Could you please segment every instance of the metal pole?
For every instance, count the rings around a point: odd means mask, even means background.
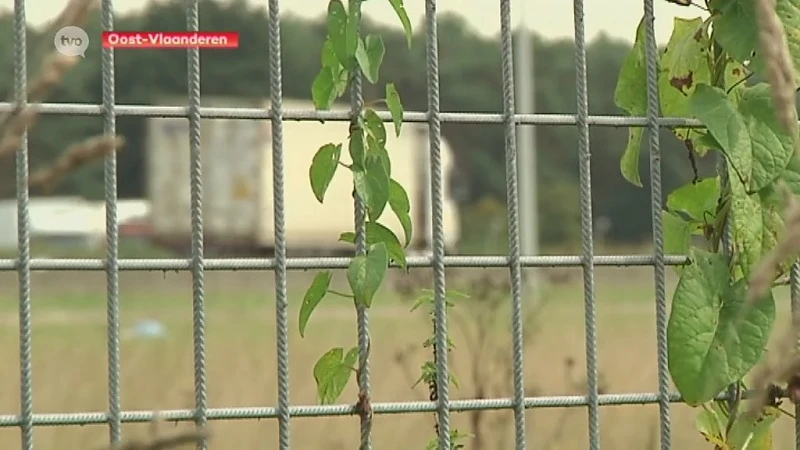
[[[517,134],[518,138],[520,217],[520,236],[523,256],[533,256],[539,254],[539,226],[538,222],[537,171],[535,133],[535,126],[518,126]],[[517,102],[516,113],[527,114],[534,114],[534,63],[531,33],[528,28],[529,21],[526,12],[526,0],[518,1],[517,9],[520,13],[520,21],[517,40],[516,52],[517,56],[516,69]],[[526,287],[526,294],[531,300],[535,300],[540,289],[535,268],[528,268],[523,271]]]

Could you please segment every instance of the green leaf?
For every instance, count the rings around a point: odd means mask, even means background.
[[[389,0],[389,1],[402,24],[407,42],[408,47],[410,50],[412,43],[413,31],[409,17],[405,9],[404,5],[403,0]]]
[[[367,137],[367,150],[368,154],[378,158],[381,162],[385,169],[388,177],[391,177],[391,169],[392,167],[390,158],[387,150],[384,145],[380,144],[373,136],[369,135]]]
[[[725,85],[725,89],[730,100],[737,104],[741,98],[742,92],[746,86],[745,81],[749,73],[747,69],[739,62],[731,59],[726,65],[723,76]]]
[[[367,207],[368,216],[371,221],[377,221],[382,214],[389,199],[390,179],[382,162],[380,157],[370,155],[366,159],[364,170],[356,169],[353,172],[355,189],[359,196]]]
[[[714,217],[720,193],[719,177],[711,177],[701,180],[696,183],[689,183],[674,191],[668,196],[667,203],[667,208],[671,211],[678,211],[686,214],[692,218],[695,222],[701,223],[712,222]]]
[[[346,92],[350,77],[350,73],[345,69],[340,67],[338,74],[335,78],[335,88],[336,94],[335,98],[339,98]]]
[[[728,158],[728,171],[731,187],[731,221],[737,249],[737,264],[746,271],[754,265],[761,253],[761,212],[758,200],[754,201],[749,195],[741,177],[747,181],[752,170],[752,146],[743,117],[739,113],[732,102],[728,101],[725,91],[701,83],[696,89],[690,100],[692,112],[708,129],[709,134],[715,139]]]
[[[752,164],[752,149],[744,120],[732,103],[728,101],[725,91],[721,89],[704,84],[699,84],[690,99],[690,107],[692,114],[698,118],[707,128],[712,137],[718,142],[729,157],[743,174],[749,174]]]
[[[643,19],[637,27],[636,38],[632,49],[626,58],[621,69],[616,86],[614,97],[615,104],[631,116],[642,116],[646,114],[647,108],[647,93],[645,55],[645,28]],[[639,172],[639,158],[643,128],[639,127],[629,127],[629,139],[620,163],[620,169],[623,176],[630,183],[638,187],[643,187]]]
[[[748,282],[744,278],[730,286],[728,264],[723,255],[710,253],[697,249],[691,249],[690,254],[691,265],[685,266],[675,292],[667,331],[669,368],[673,381],[686,402],[690,405],[695,406],[710,400],[728,385],[744,376],[760,359],[766,345],[775,317],[775,306],[771,293],[765,298],[760,300],[742,316]]]
[[[312,84],[312,99],[317,110],[328,110],[340,93],[338,91],[339,74],[335,73],[335,69],[331,67],[322,67]]]
[[[695,423],[696,428],[708,441],[721,449],[725,448],[725,431],[728,419],[726,414],[721,410],[716,402],[711,402],[711,406],[703,405],[703,410],[698,413]]]
[[[299,333],[303,338],[305,330],[312,313],[325,296],[329,288],[332,277],[331,271],[324,271],[317,274],[306,292],[300,309],[299,318]]]
[[[394,125],[396,136],[399,137],[403,121],[403,114],[404,110],[400,98],[398,91],[393,83],[386,83],[386,102],[391,114]]]
[[[706,127],[728,157],[728,175],[731,186],[731,220],[738,259],[736,263],[742,271],[743,276],[747,276],[760,259],[770,248],[765,246],[773,232],[767,222],[774,222],[772,213],[763,209],[761,200],[757,192],[772,184],[776,178],[782,174],[786,176],[792,153],[791,139],[780,127],[772,111],[768,85],[759,85],[743,88],[738,106],[729,100],[724,91],[701,84],[692,96],[691,101],[693,112]]]
[[[772,101],[772,95],[770,86],[764,82],[753,86],[747,87],[742,90],[741,99],[738,105],[738,110],[743,117],[750,136],[753,160],[752,164],[751,181],[749,185],[750,191],[757,191],[774,182],[788,164],[794,150],[792,138],[786,131],[776,116]]]
[[[701,18],[687,19],[676,17],[674,20],[673,31],[665,51],[659,61],[659,90],[662,115],[670,117],[687,117],[690,112],[688,101],[689,97],[699,83],[711,84],[711,71],[709,65],[708,51],[710,42],[707,31],[708,26]],[[688,136],[689,128],[677,128],[672,131],[682,140]]]
[[[735,449],[760,450],[772,450],[772,439],[771,428],[774,423],[780,416],[781,412],[778,408],[772,407],[767,407],[759,417],[754,417],[750,414],[741,414],[737,416],[727,435],[727,442],[730,448]]]
[[[366,108],[364,112],[364,121],[367,134],[375,139],[379,145],[385,146],[387,139],[387,135],[385,125],[383,121],[374,110],[370,108]]]
[[[737,178],[732,169],[728,169],[731,188],[731,206],[729,220],[731,221],[737,258],[736,263],[740,268],[744,276],[747,278],[766,252],[763,246],[764,228],[764,214],[758,193],[749,194],[745,185]]]
[[[349,67],[349,57],[353,55],[348,53],[348,41],[347,37],[348,27],[348,14],[341,0],[330,0],[328,5],[327,16],[328,36],[338,60],[342,66]]]
[[[691,245],[692,231],[690,225],[680,218],[672,213],[666,211],[662,211],[662,219],[664,238],[664,251],[666,254],[685,255]]]
[[[762,256],[773,250],[777,245],[781,236],[783,236],[785,229],[783,218],[783,213],[786,207],[785,200],[777,191],[774,185],[761,190],[758,194],[761,204],[763,226],[762,235]],[[792,262],[791,258],[784,261],[779,261],[778,271],[780,275],[787,273]]]
[[[317,362],[314,367],[313,372],[317,385],[317,389],[318,399],[321,404],[332,404],[337,400],[344,390],[351,376],[358,358],[358,348],[352,348],[345,356],[344,349],[340,347],[336,347],[325,353]]]
[[[782,173],[781,178],[786,184],[793,194],[800,196],[800,158],[796,157],[791,157],[787,166]]]
[[[341,66],[338,59],[332,42],[330,37],[327,37],[323,45],[321,55],[321,61],[322,67],[340,68]]]
[[[753,0],[709,0],[709,6],[712,11],[716,11],[720,14],[712,18],[716,39],[729,54],[741,62],[749,60],[759,44],[757,31],[758,27],[754,8]]]
[[[312,161],[309,171],[309,176],[312,189],[317,200],[322,204],[326,192],[334,176],[340,161],[342,144],[336,144],[328,143],[319,148]]]
[[[728,53],[740,62],[750,60],[754,50],[756,54],[750,65],[751,70],[762,72],[764,65],[764,61],[760,54],[758,33],[759,27],[755,9],[754,0],[711,0],[709,4],[710,8],[718,13],[712,14],[713,23],[716,39]],[[800,0],[776,0],[776,12],[782,23],[786,34],[791,57],[796,73],[800,73]]]
[[[353,168],[359,170],[363,170],[365,164],[366,152],[363,129],[359,127],[353,128],[351,123],[352,131],[349,138],[349,151],[352,161]]]
[[[364,120],[366,135],[366,149],[367,153],[379,157],[385,168],[388,176],[391,177],[391,161],[385,145],[387,140],[386,129],[383,122],[374,110],[370,109],[366,109],[364,115]]]
[[[396,180],[392,179],[390,181],[389,194],[389,203],[390,207],[395,214],[402,226],[404,231],[405,243],[404,247],[408,247],[410,245],[413,235],[413,227],[410,216],[410,204],[408,196],[404,188]]]
[[[348,268],[347,277],[357,303],[368,308],[371,306],[373,298],[381,284],[388,269],[389,257],[387,250],[386,245],[382,243],[377,243],[369,247],[367,254],[355,257]]]
[[[369,81],[374,84],[378,81],[379,77],[380,67],[385,54],[385,49],[383,41],[380,36],[370,34],[366,36],[365,41],[358,40],[358,46],[355,55],[361,69]]]
[[[347,63],[343,62],[344,67],[352,68],[353,58],[356,54],[360,39],[359,34],[362,14],[361,9],[361,1],[350,1],[345,34],[345,47],[347,58]]]
[[[423,289],[421,294],[415,301],[409,312],[413,312],[423,305],[429,305],[432,309],[435,305],[435,291],[428,289]],[[453,290],[445,290],[445,304],[447,308],[455,306],[455,300],[460,299],[469,299],[470,295]]]
[[[405,270],[407,267],[406,256],[403,247],[394,232],[380,223],[374,222],[368,222],[365,224],[366,234],[366,244],[371,245],[379,243],[383,243],[386,247],[390,259],[394,261]],[[351,232],[345,232],[340,235],[339,241],[355,244],[355,233]]]

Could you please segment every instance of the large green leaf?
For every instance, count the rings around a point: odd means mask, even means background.
[[[356,54],[357,49],[360,39],[359,33],[360,29],[362,13],[361,8],[361,1],[349,1],[348,6],[345,39],[345,47],[347,52],[348,64],[343,63],[344,67],[353,68],[353,58]]]
[[[731,449],[762,450],[772,450],[772,425],[781,415],[781,411],[777,408],[771,407],[767,407],[760,415],[755,417],[749,414],[741,414],[737,416],[728,433],[726,440]]]
[[[373,298],[382,282],[388,269],[389,257],[385,243],[378,243],[371,246],[368,250],[367,255],[358,256],[352,260],[347,272],[347,277],[357,303],[366,307],[370,307],[372,303]]]
[[[312,100],[317,110],[328,110],[338,96],[338,79],[337,69],[333,67],[322,67],[312,83]]]
[[[763,60],[760,56],[757,16],[755,10],[755,0],[710,0],[709,5],[716,14],[712,14],[716,39],[728,53],[741,62],[751,59],[754,51],[756,55],[751,64],[751,68],[757,71],[761,71],[763,67]],[[800,74],[800,0],[776,0],[776,11],[784,27],[786,34],[790,52],[796,72]]]
[[[690,98],[689,104],[692,115],[696,117],[707,127],[710,134],[722,148],[743,176],[748,176],[752,169],[752,148],[745,121],[734,105],[728,99],[725,90],[704,84],[699,84]]]
[[[325,353],[317,362],[314,367],[313,372],[317,385],[317,389],[318,399],[321,404],[331,404],[335,402],[344,390],[355,368],[355,365],[358,359],[358,348],[355,347],[349,350],[346,356],[342,347],[336,347]]]
[[[781,175],[781,179],[787,186],[793,194],[800,196],[800,158],[796,157],[792,157]]]
[[[710,400],[728,385],[744,376],[760,359],[768,340],[775,317],[775,305],[771,293],[765,298],[760,300],[742,316],[747,290],[747,284],[745,278],[729,285],[729,267],[724,256],[692,248],[690,252],[690,264],[685,267],[673,297],[672,306],[667,332],[669,368],[673,381],[687,403],[691,405],[698,405]]]
[[[404,108],[401,101],[399,93],[393,83],[387,83],[385,87],[386,102],[391,115],[395,130],[396,136],[399,137],[403,121]]]
[[[732,224],[734,239],[734,244],[737,251],[736,255],[738,259],[736,262],[744,276],[748,276],[758,263],[766,251],[764,247],[764,214],[758,193],[748,193],[745,186],[733,174],[729,169],[729,175],[731,187],[731,206],[729,219]]]
[[[614,96],[615,104],[631,116],[642,116],[646,114],[647,108],[647,95],[645,49],[645,32],[644,19],[638,24],[634,45],[624,62],[619,75]],[[639,171],[639,158],[643,133],[643,127],[630,127],[628,142],[620,162],[620,169],[623,176],[630,183],[639,187],[643,187]]]
[[[299,334],[304,337],[305,330],[312,313],[320,303],[327,293],[332,279],[332,273],[329,271],[324,271],[317,274],[306,292],[300,309],[299,318]]]
[[[671,211],[680,212],[686,214],[695,222],[703,223],[713,220],[720,193],[719,177],[709,177],[694,183],[689,183],[669,194],[667,201],[667,208]]]
[[[335,174],[339,164],[341,152],[341,144],[335,144],[329,143],[320,147],[313,158],[309,171],[309,176],[311,187],[316,199],[323,204],[325,194]]]
[[[347,37],[348,27],[348,14],[341,0],[330,0],[328,4],[327,18],[328,36],[338,60],[342,66],[348,67],[351,54],[348,51],[348,41]]]
[[[763,164],[772,153],[761,154],[775,150],[762,147],[759,135],[750,136],[750,124],[755,121],[752,115],[744,116],[728,98],[725,91],[701,83],[689,100],[693,115],[702,122],[727,156],[728,176],[731,187],[731,203],[730,220],[732,225],[738,259],[737,263],[746,276],[763,254],[763,220],[760,200],[757,193],[751,192],[751,187],[763,186],[771,169]],[[748,107],[745,97],[752,94],[745,92],[740,103],[748,113]],[[759,152],[760,157],[755,157],[754,152]]]
[[[378,145],[385,146],[387,139],[387,134],[385,125],[374,109],[370,108],[365,108],[364,113],[364,121],[366,133],[375,140]]]
[[[410,245],[413,235],[413,227],[410,215],[410,204],[408,195],[402,185],[392,178],[390,181],[389,200],[388,199],[390,207],[395,214],[402,226],[404,231],[405,243],[404,247],[408,247]]]
[[[725,449],[725,431],[728,420],[728,416],[724,410],[720,407],[719,403],[715,401],[703,406],[703,408],[698,414],[696,418],[695,425],[696,429],[701,433],[708,442],[714,444],[716,448]]]
[[[771,87],[764,82],[742,90],[742,96],[737,107],[745,122],[750,139],[753,158],[751,178],[749,185],[750,191],[757,191],[772,183],[782,172],[787,165],[794,149],[792,139],[778,120],[772,102]]]
[[[351,122],[351,127],[352,131],[349,137],[348,149],[352,160],[352,168],[354,172],[359,171],[363,171],[365,163],[366,154],[365,133],[360,124],[362,122],[355,117]]]
[[[408,48],[411,48],[412,42],[413,32],[411,23],[409,17],[405,8],[403,0],[389,0],[390,3],[396,14],[401,22],[402,26],[404,30],[404,34],[406,38]]]
[[[662,115],[672,117],[686,117],[690,114],[689,97],[699,83],[711,84],[711,71],[709,66],[708,49],[710,41],[708,36],[707,25],[701,18],[687,19],[676,17],[674,20],[673,31],[664,53],[660,59],[659,70],[659,92]],[[681,139],[686,139],[690,130],[686,128],[675,128],[674,133]]]
[[[383,243],[386,247],[390,259],[405,269],[406,267],[406,256],[403,247],[398,238],[393,231],[381,224],[376,222],[367,222],[365,225],[366,242],[367,246],[378,243]],[[354,232],[344,232],[339,236],[339,241],[354,244],[356,236]]]
[[[691,245],[692,231],[690,224],[686,222],[676,215],[667,211],[662,211],[662,220],[664,244],[664,252],[668,254],[685,255]],[[676,265],[676,271],[681,274],[682,267]]]
[[[762,232],[762,256],[765,255],[776,247],[778,242],[782,237],[785,230],[783,215],[786,206],[783,197],[778,192],[774,186],[769,186],[758,193],[761,204],[762,220],[763,227]],[[786,273],[792,261],[780,261],[778,269],[780,274]]]
[[[359,40],[355,54],[358,63],[362,71],[370,83],[377,83],[379,78],[380,68],[382,62],[385,54],[385,49],[383,41],[380,35],[373,35],[371,34],[366,36],[365,40]]]
[[[366,159],[364,170],[353,170],[354,180],[354,184],[356,191],[366,206],[370,221],[377,221],[383,212],[389,200],[390,178],[380,156],[369,155]]]

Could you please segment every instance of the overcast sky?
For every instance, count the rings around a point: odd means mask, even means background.
[[[643,13],[643,0],[585,0],[586,32],[589,41],[602,32],[614,37],[631,41],[635,33],[635,28]],[[511,0],[515,24],[520,22],[519,6],[525,1],[527,22],[542,36],[550,38],[573,36],[573,2],[569,0]],[[474,28],[483,34],[490,35],[497,33],[500,27],[499,0],[438,0],[439,12],[456,12],[463,15]],[[656,29],[659,42],[664,42],[668,39],[672,22],[674,16],[694,17],[698,15],[698,10],[670,4],[665,0],[655,0]],[[66,0],[28,0],[26,14],[29,22],[34,25],[46,23],[66,4]],[[289,12],[309,17],[318,16],[326,0],[283,0],[281,5],[282,13]],[[386,0],[370,0],[364,4],[364,14],[378,21],[395,25],[397,20]],[[419,24],[424,14],[424,0],[404,0],[413,25]],[[143,7],[145,0],[115,0],[114,5],[116,13],[123,13]],[[0,8],[12,9],[14,0],[0,0]],[[266,5],[268,0],[249,0],[254,4]]]

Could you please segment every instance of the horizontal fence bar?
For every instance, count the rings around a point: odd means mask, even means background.
[[[117,117],[125,116],[166,117],[188,118],[188,107],[173,106],[125,105],[115,105],[114,112]],[[30,103],[29,107],[43,114],[79,116],[101,116],[104,112],[102,105],[88,104],[42,103]],[[213,107],[200,107],[201,118],[248,119],[268,119],[272,117],[269,108]],[[577,122],[574,114],[514,114],[515,123],[525,125],[575,126]],[[482,113],[440,112],[441,122],[475,124],[503,124],[503,113]],[[315,120],[350,121],[350,112],[345,110],[336,111],[284,110],[282,114],[283,120],[308,121]],[[635,117],[608,115],[590,115],[587,119],[588,124],[592,126],[619,127],[647,127],[646,117]],[[667,117],[657,120],[660,127],[682,127],[697,128],[703,126],[697,119]],[[428,112],[404,112],[403,122],[428,123]],[[0,112],[13,111],[14,103],[0,102]],[[392,118],[389,112],[377,112],[385,122],[391,122]]]
[[[97,271],[105,269],[106,263],[104,259],[41,259],[31,258],[30,263],[31,271]],[[191,259],[122,259],[118,260],[119,269],[125,271],[185,271],[190,269]],[[220,271],[255,270],[270,270],[275,268],[275,258],[243,258],[217,259],[203,259],[205,270]],[[457,268],[504,268],[509,266],[508,256],[445,256],[444,261],[446,267]],[[323,258],[287,258],[287,269],[292,270],[325,269],[346,269],[352,261],[352,257],[327,257]],[[593,257],[593,265],[618,267],[639,266],[653,266],[654,257],[650,255],[607,255]],[[530,256],[521,258],[522,267],[582,267],[582,256]],[[408,257],[407,262],[408,267],[432,267],[432,257]],[[669,255],[664,258],[667,265],[676,266],[688,264],[688,257],[681,255]],[[17,271],[18,259],[0,259],[0,271]]]
[[[109,419],[107,413],[101,412],[77,413],[41,413],[33,415],[33,425],[38,426],[57,426],[107,424]],[[277,418],[277,407],[235,407],[233,408],[207,408],[208,419],[216,421],[233,420],[272,419]],[[178,422],[193,421],[195,417],[195,411],[190,409],[155,411],[123,411],[120,415],[122,423],[135,423],[150,422],[156,419]],[[289,407],[292,418],[309,417],[351,416],[359,414],[355,405],[298,405]],[[587,407],[587,396],[571,396],[560,396],[525,397],[524,403],[525,409]],[[505,410],[513,408],[513,398],[496,398],[494,399],[479,399],[455,400],[450,402],[450,412],[463,412],[479,410]],[[372,404],[374,414],[399,414],[427,413],[436,411],[436,402],[384,402]],[[628,393],[598,395],[600,405],[609,406],[642,405],[657,404],[659,395],[655,393]],[[19,426],[21,421],[18,415],[0,415],[0,427],[10,427]],[[677,392],[669,395],[670,403],[682,403],[683,399]],[[727,394],[719,394],[717,400],[728,400]],[[755,392],[746,392],[744,398],[752,397]]]

